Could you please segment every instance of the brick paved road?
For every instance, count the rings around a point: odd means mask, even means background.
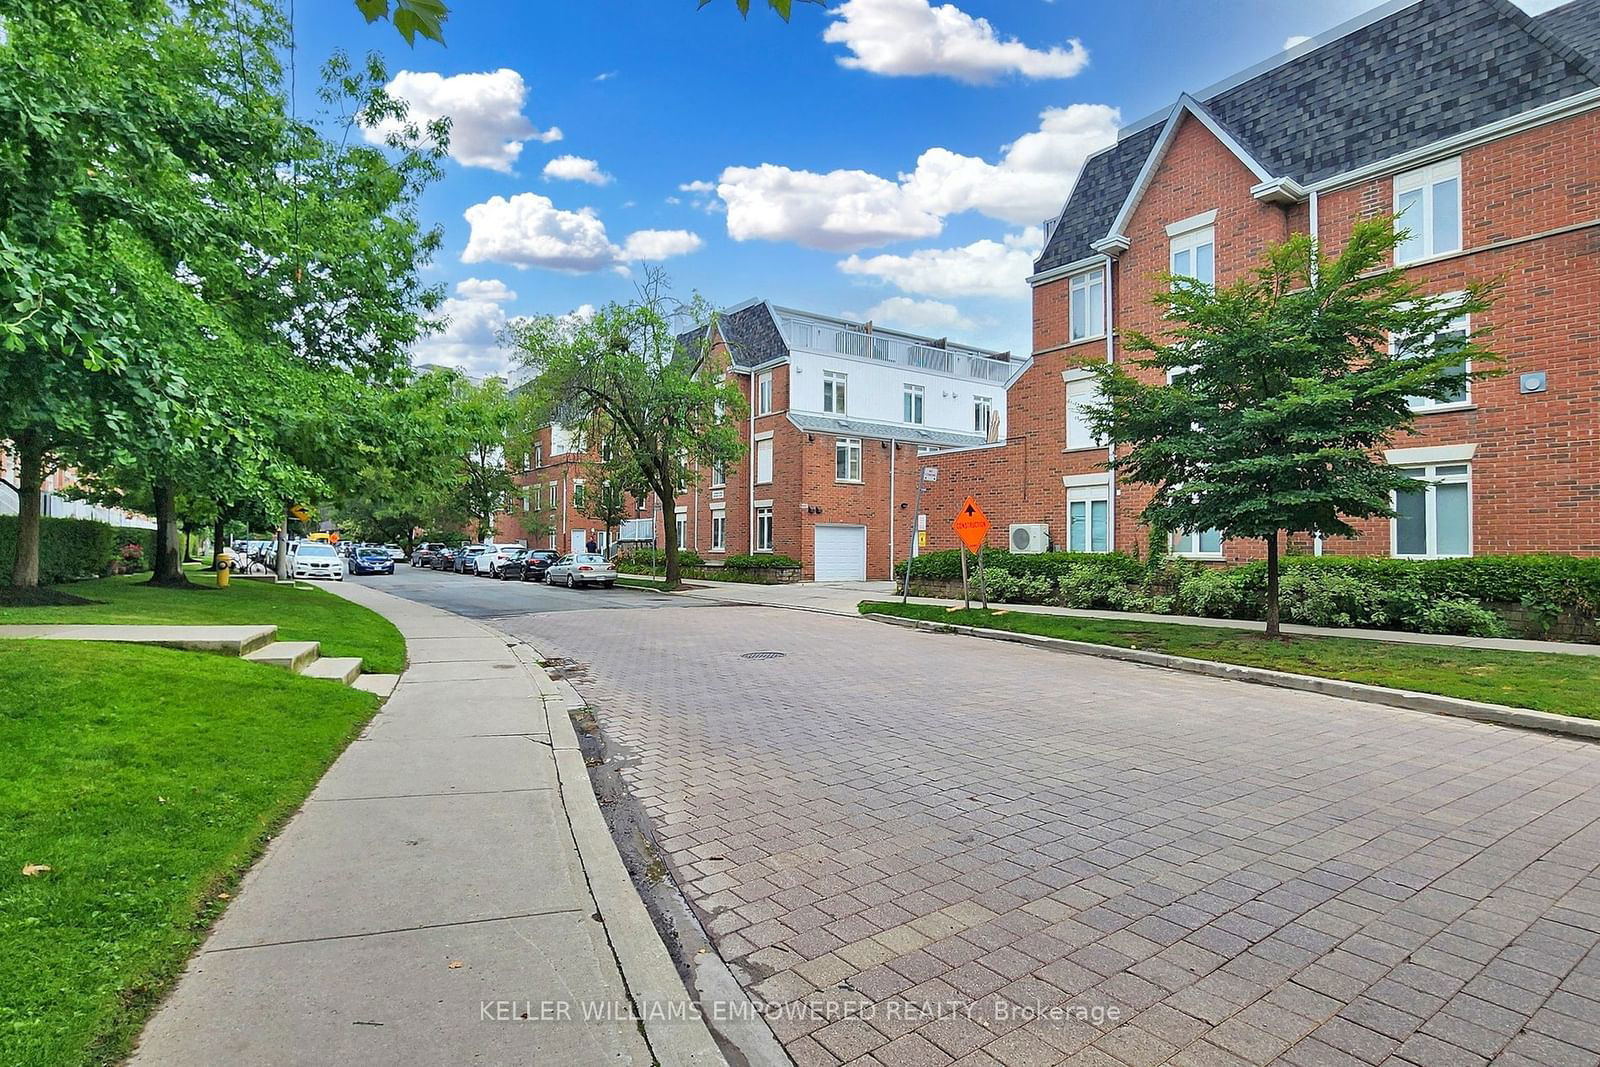
[[[1141,667],[804,613],[760,608],[686,606],[644,611],[579,611],[498,623],[588,667],[577,679],[611,739],[634,756],[626,778],[647,807],[681,884],[702,912],[721,952],[767,1001],[866,1005],[857,1018],[791,1017],[773,1024],[798,1064],[1121,1064],[1600,1063],[1600,746],[1517,731]],[[923,1020],[905,1006],[951,1001],[971,1010]],[[786,658],[756,663],[740,652],[784,649]],[[1041,1006],[1056,1018],[1016,1018]]]

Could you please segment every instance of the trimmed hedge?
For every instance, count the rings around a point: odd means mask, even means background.
[[[77,579],[98,577],[104,574],[113,560],[120,558],[123,541],[121,535],[128,532],[101,521],[47,517],[41,519],[39,577],[40,584],[53,584]],[[0,581],[8,580],[16,559],[17,516],[0,516]]]
[[[1283,561],[1279,602],[1285,621],[1332,627],[1364,627],[1485,636],[1504,634],[1508,615],[1530,636],[1544,636],[1560,621],[1582,633],[1600,611],[1600,559],[1549,555],[1526,555],[1416,561],[1379,558],[1292,556]],[[985,552],[987,580],[991,600],[1219,618],[1260,619],[1264,616],[1266,567],[1262,561],[1224,568],[1166,556],[1144,564],[1126,555],[1054,553],[1023,556]],[[913,571],[913,581],[949,581],[961,575],[957,549],[920,557]]]
[[[728,569],[733,570],[753,571],[799,569],[802,565],[797,559],[779,554],[741,554],[725,558],[723,566]]]
[[[615,560],[619,570],[626,572],[634,570],[645,573],[664,570],[667,561],[665,549],[641,548],[619,556]],[[680,568],[704,566],[704,559],[692,550],[680,549],[678,554]]]

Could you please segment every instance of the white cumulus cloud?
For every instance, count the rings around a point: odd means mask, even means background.
[[[543,169],[543,176],[549,180],[571,180],[599,186],[609,185],[614,179],[611,175],[602,171],[596,161],[575,155],[567,154],[551,159]]]
[[[864,312],[846,317],[863,319],[882,327],[933,336],[942,336],[952,331],[971,330],[975,323],[952,304],[933,300],[919,300],[902,296],[886,298]]]
[[[1002,37],[988,20],[972,16],[951,4],[933,5],[929,0],[849,0],[830,12],[835,19],[824,32],[824,41],[843,45],[851,54],[837,58],[840,65],[889,76],[940,75],[971,83],[988,83],[1007,73],[1035,79],[1073,77],[1088,64],[1088,52],[1078,39],[1070,39],[1063,46],[1035,49],[1012,37]]]
[[[528,91],[520,73],[504,67],[496,71],[445,76],[430,72],[401,71],[386,85],[388,93],[408,104],[407,120],[421,127],[443,116],[451,119],[450,156],[463,165],[509,173],[528,141],[553,142],[563,137],[558,127],[540,132],[523,113]],[[390,119],[363,131],[367,141],[378,145],[401,127],[398,121]]]
[[[720,175],[716,192],[728,210],[727,230],[736,240],[781,240],[830,251],[854,251],[899,240],[937,236],[946,216],[973,211],[1013,224],[1026,224],[1057,214],[1085,158],[1115,141],[1119,111],[1105,105],[1077,104],[1042,111],[1038,128],[1003,146],[995,162],[936,146],[921,153],[913,169],[892,180],[856,169],[818,173],[766,163],[756,167],[728,167]]]
[[[696,233],[684,230],[647,230],[635,231],[626,238],[621,257],[625,260],[638,260],[655,261],[695,252],[703,246],[703,241]]]
[[[495,303],[502,303],[514,301],[518,295],[503,282],[497,279],[466,278],[455,285],[455,292],[458,297]]]
[[[469,278],[456,284],[454,295],[443,302],[439,311],[446,324],[443,331],[418,341],[412,348],[413,363],[434,364],[456,368],[476,378],[505,374],[511,354],[499,344],[499,336],[511,320],[503,305],[516,299],[517,294],[500,281]]]
[[[790,241],[812,248],[834,251],[847,251],[903,239],[933,236],[942,230],[942,219],[916,205],[896,182],[859,170],[836,170],[825,174],[788,168],[768,163],[755,167],[728,167],[721,173],[716,190],[727,208],[727,232],[737,240],[760,239]]]
[[[520,193],[509,198],[497,196],[468,208],[464,214],[470,226],[469,240],[461,258],[464,263],[499,262],[522,268],[535,267],[578,274],[616,267],[624,272],[628,260],[658,260],[695,251],[703,244],[699,236],[685,230],[640,230],[630,235],[620,247],[609,238],[604,223],[592,207],[582,207],[574,211],[558,208],[549,198],[533,193]]]
[[[946,298],[981,297],[1025,300],[1029,292],[1026,282],[1044,239],[1040,227],[1030,227],[1021,232],[1005,236],[1002,241],[983,239],[963,246],[939,249],[921,249],[902,255],[850,256],[838,264],[844,273],[878,279],[912,295]]]

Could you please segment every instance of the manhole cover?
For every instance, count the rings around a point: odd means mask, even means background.
[[[741,658],[749,660],[770,660],[784,657],[786,653],[779,651],[755,651],[742,654]]]

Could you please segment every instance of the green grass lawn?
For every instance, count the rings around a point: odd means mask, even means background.
[[[1087,642],[1391,687],[1588,718],[1600,718],[1600,657],[1499,651],[1342,638],[1294,637],[1284,641],[1267,641],[1256,631],[1186,625],[1082,618],[1012,611],[997,614],[976,609],[951,611],[936,605],[862,602],[862,613],[957,624]]]
[[[404,668],[405,646],[401,635],[389,621],[366,608],[316,588],[234,578],[227,590],[216,589],[214,573],[191,569],[192,588],[149,587],[146,575],[133,575],[65,584],[55,588],[99,603],[65,606],[17,607],[0,605],[0,624],[63,623],[90,624],[278,625],[280,641],[320,641],[322,654],[329,657],[361,657],[369,673],[395,673]]]
[[[372,694],[220,655],[111,644],[0,640],[0,1063],[13,1067],[118,1062],[147,1014],[173,980],[274,828],[290,815],[380,702]],[[20,872],[29,863],[54,868],[29,878]],[[228,593],[174,594],[210,601]]]

